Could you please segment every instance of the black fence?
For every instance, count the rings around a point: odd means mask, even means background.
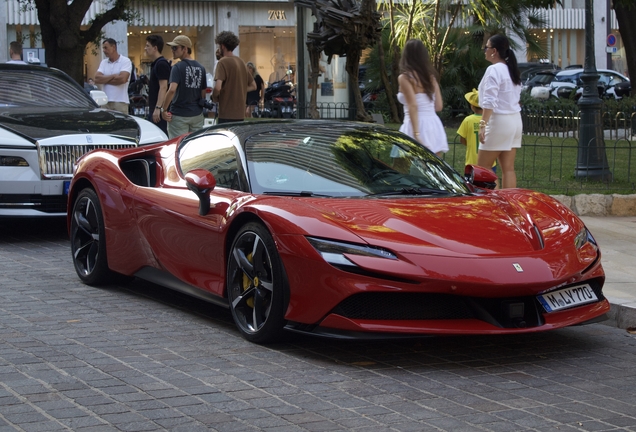
[[[522,111],[524,133],[522,148],[518,150],[515,164],[518,186],[542,191],[547,193],[571,195],[582,193],[612,193],[627,194],[636,192],[636,113],[602,113],[601,117],[603,134],[603,142],[597,144],[598,152],[583,151],[581,154],[587,157],[593,156],[594,160],[579,160],[579,118],[578,113]],[[449,142],[450,150],[445,156],[445,160],[459,170],[463,169],[465,158],[465,148],[456,136],[453,142]],[[604,180],[596,180],[590,177],[576,176],[577,167],[598,166],[599,162],[604,163],[612,175]]]
[[[597,146],[611,173],[611,178],[600,181],[591,178],[575,176],[577,165],[588,166],[591,161],[579,161],[579,113],[571,111],[537,111],[523,110],[522,115],[524,136],[522,148],[518,150],[515,164],[518,186],[552,194],[609,193],[630,194],[636,192],[636,112],[629,113],[621,112],[613,113],[603,111],[601,118],[604,142]],[[317,106],[322,119],[355,119],[355,107],[350,108],[348,103],[322,103]],[[465,146],[460,143],[459,136],[455,136],[454,140],[449,142],[449,152],[444,155],[444,159],[458,171],[463,172],[465,160]],[[306,118],[309,109],[305,107],[297,107],[300,118]]]

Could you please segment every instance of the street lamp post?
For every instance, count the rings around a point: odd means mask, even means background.
[[[585,0],[585,64],[581,79],[583,83],[583,93],[578,103],[580,110],[579,137],[577,160],[575,171],[575,177],[596,180],[608,181],[612,179],[612,174],[609,169],[605,149],[601,113],[602,102],[599,96],[597,85],[599,77],[595,64],[594,41],[593,0]]]

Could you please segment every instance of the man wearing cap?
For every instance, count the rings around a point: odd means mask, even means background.
[[[460,142],[466,146],[466,157],[465,164],[477,165],[478,145],[479,140],[478,137],[480,128],[479,123],[482,118],[482,109],[479,105],[479,97],[477,89],[473,89],[472,91],[465,94],[465,98],[468,102],[473,113],[473,114],[466,117],[462,122],[457,132],[460,137]],[[496,162],[493,165],[495,168]]]
[[[239,39],[234,33],[227,31],[223,31],[216,36],[215,42],[218,46],[218,51],[221,57],[215,69],[215,85],[212,96],[213,101],[218,101],[218,118],[217,123],[240,121],[244,121],[245,111],[245,101],[247,97],[247,92],[256,90],[256,84],[252,75],[248,70],[246,64],[238,57],[234,55],[233,51],[239,44]]]
[[[95,83],[103,85],[103,90],[106,94],[108,98],[108,102],[105,107],[125,114],[129,114],[129,103],[128,86],[132,68],[132,64],[129,58],[119,54],[117,50],[117,43],[113,38],[109,38],[104,41],[102,46],[105,57],[102,61],[95,76]]]
[[[203,66],[191,58],[192,50],[192,42],[186,35],[179,35],[171,42],[166,43],[171,47],[174,59],[181,60],[172,67],[169,82],[169,87],[164,99],[159,107],[162,118],[168,122],[168,136],[171,138],[200,129],[204,125],[203,108],[199,101],[205,99],[206,81],[206,72]]]

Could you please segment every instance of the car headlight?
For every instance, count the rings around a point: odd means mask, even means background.
[[[388,259],[397,260],[397,256],[392,252],[382,248],[359,244],[349,243],[337,241],[321,239],[313,237],[306,237],[310,243],[321,255],[328,263],[337,267],[345,266],[349,267],[357,265],[346,258],[345,254],[364,256]]]
[[[589,242],[595,246],[597,248],[597,244],[595,240],[589,230],[585,227],[577,234],[577,235],[575,239],[575,246],[577,250],[582,248],[585,244]]]
[[[0,156],[0,166],[10,166],[14,167],[19,166],[29,166],[27,161],[21,157],[15,156]]]

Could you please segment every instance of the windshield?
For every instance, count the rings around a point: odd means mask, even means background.
[[[535,75],[529,82],[529,84],[536,85],[543,85],[548,84],[554,80],[555,76],[554,74],[540,74],[542,73]]]
[[[581,73],[577,73],[573,74],[559,74],[555,77],[554,81],[561,82],[567,82],[575,84],[577,83],[580,77]]]
[[[3,70],[0,80],[0,106],[21,108],[36,107],[74,108],[87,109],[94,109],[95,106],[80,87],[73,82],[62,79],[54,74],[46,71],[22,70]]]
[[[448,195],[465,194],[470,192],[461,176],[431,152],[401,133],[373,126],[341,123],[335,125],[325,122],[324,125],[299,126],[287,125],[267,132],[254,135],[246,140],[245,146],[252,192],[270,194],[310,196],[349,197],[396,195]]]

